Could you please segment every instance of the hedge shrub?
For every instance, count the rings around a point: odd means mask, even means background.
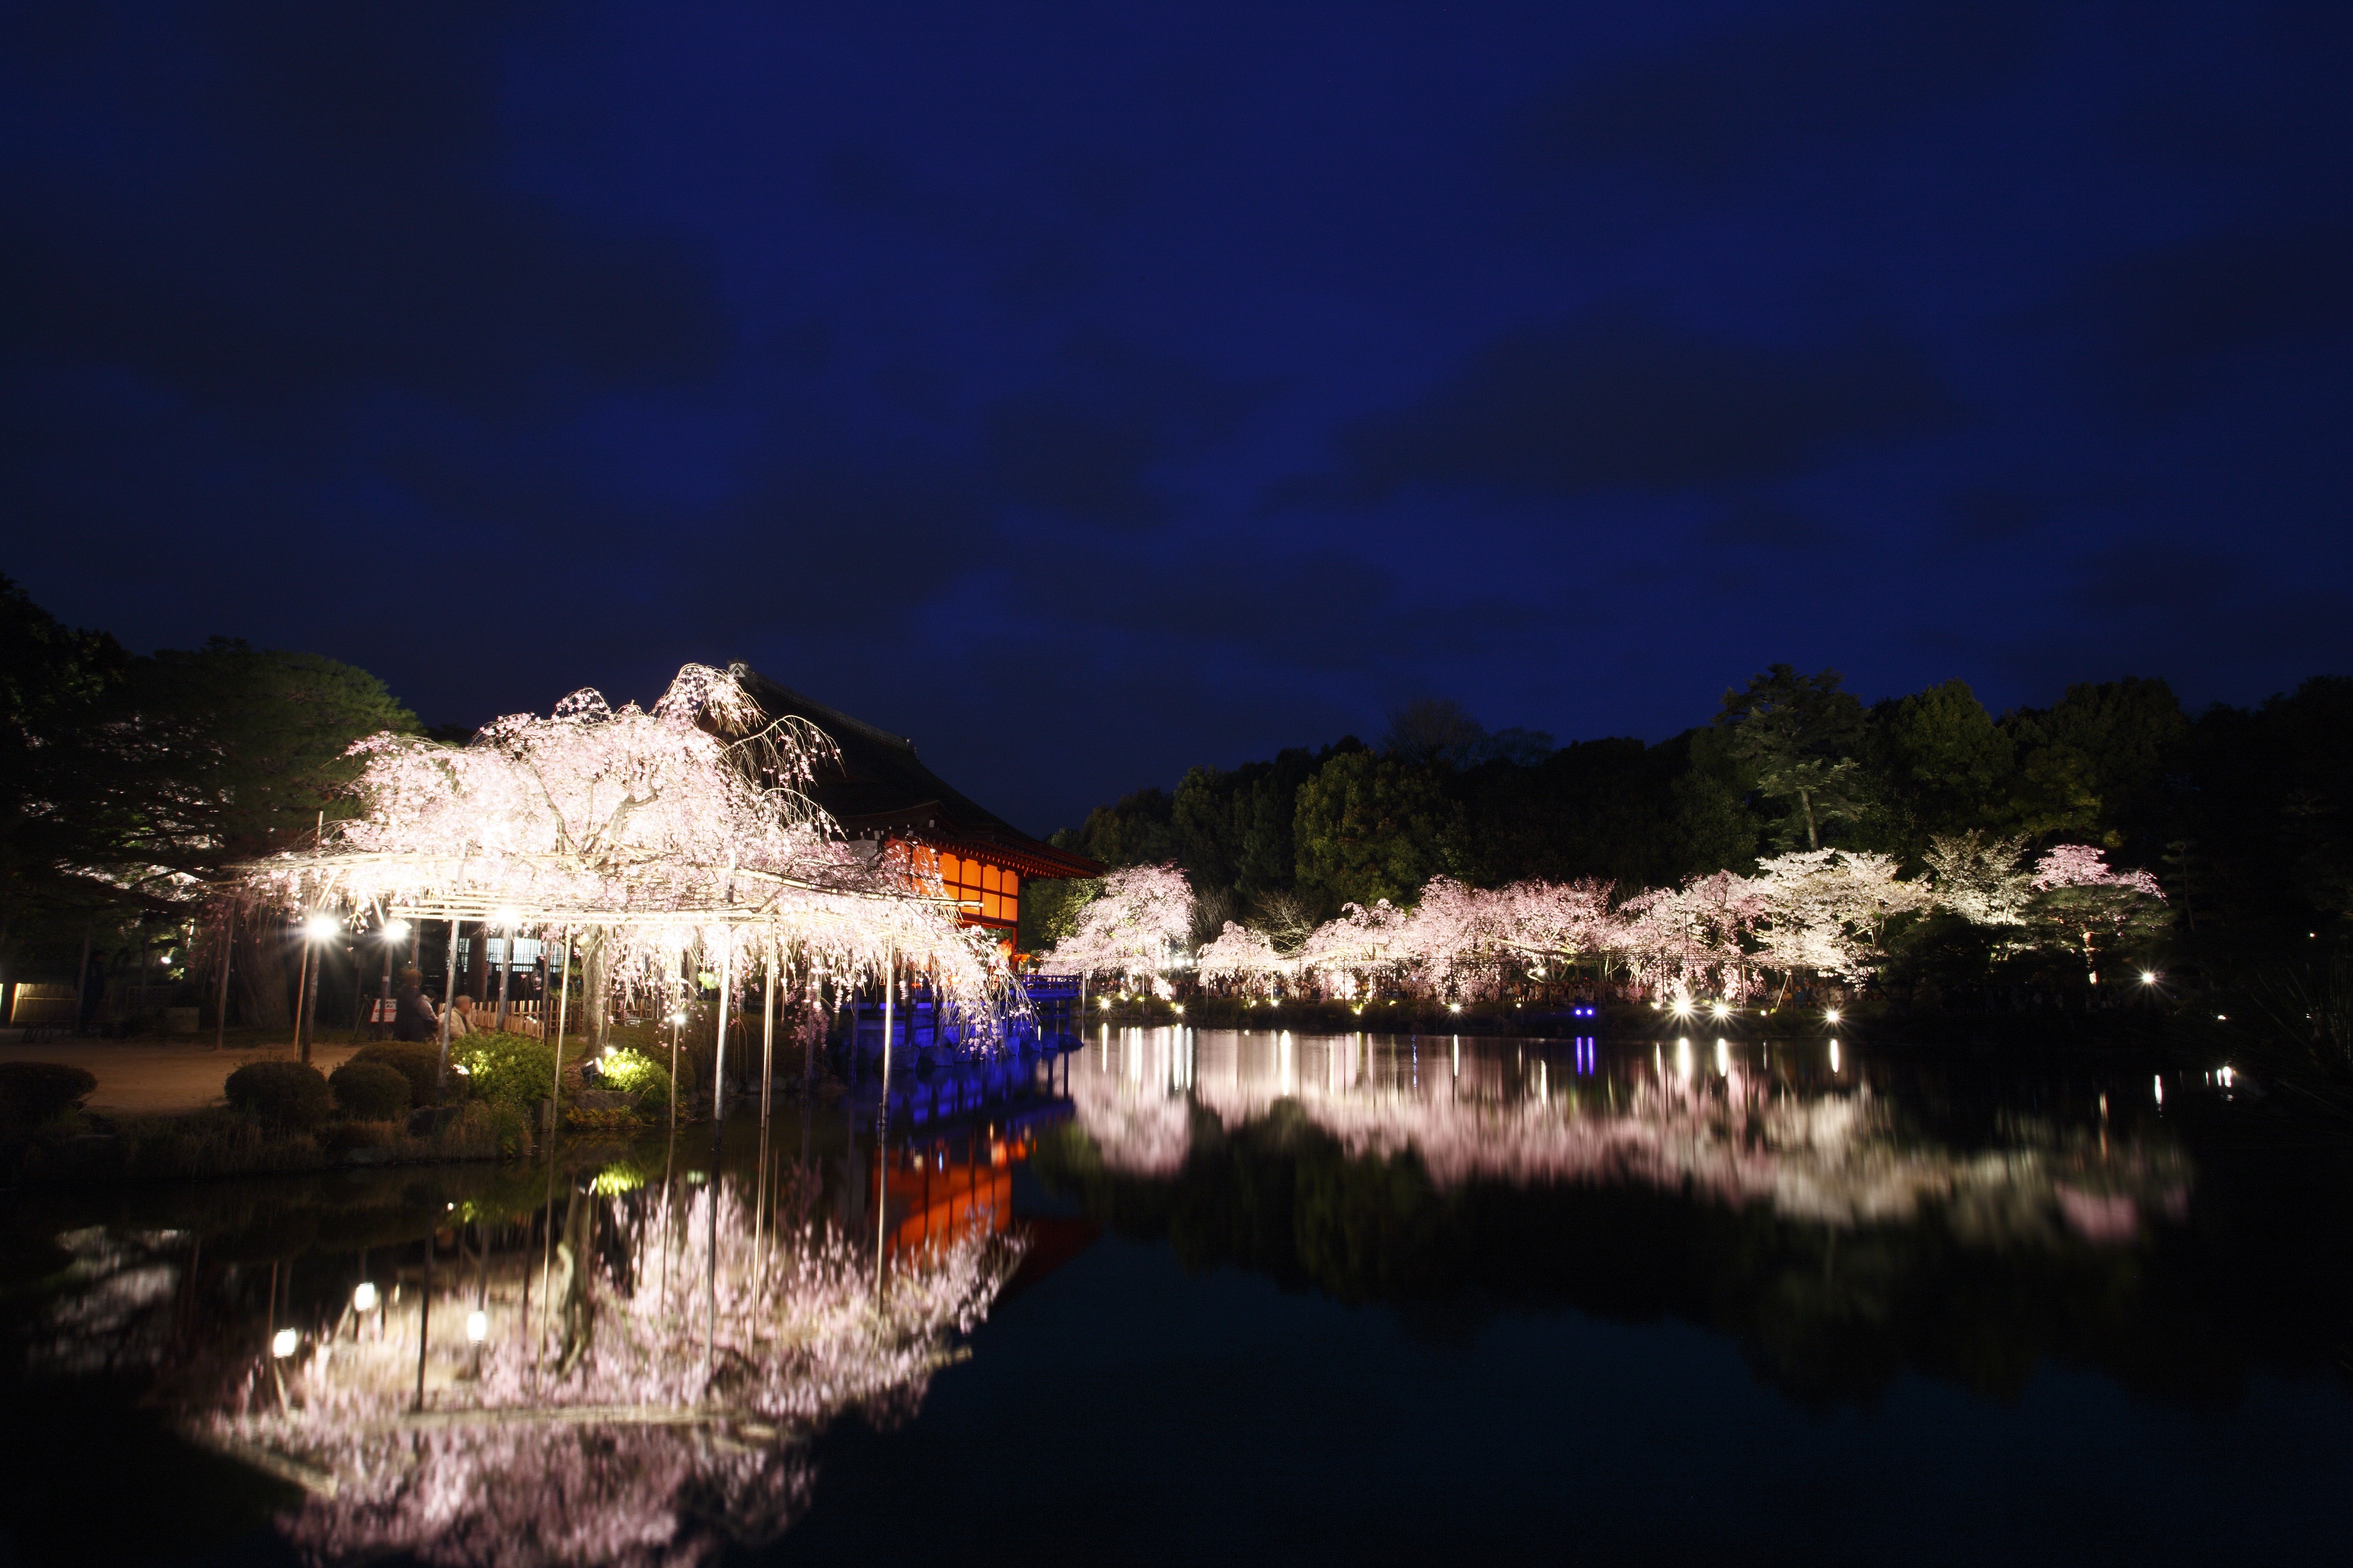
[[[259,1061],[239,1068],[226,1079],[225,1092],[231,1106],[254,1114],[269,1123],[290,1129],[309,1129],[325,1121],[332,1107],[332,1095],[325,1077],[316,1068],[295,1061]]]
[[[437,1079],[439,1070],[439,1047],[435,1043],[391,1041],[367,1044],[351,1057],[345,1066],[361,1064],[380,1065],[399,1072],[408,1082],[410,1105],[422,1106],[436,1102]]]
[[[388,1121],[405,1118],[411,1104],[411,1079],[396,1068],[382,1063],[353,1059],[337,1069],[328,1079],[335,1102],[347,1117],[363,1121]]]
[[[463,1067],[466,1090],[470,1096],[513,1110],[528,1119],[541,1100],[548,1096],[554,1062],[554,1047],[543,1041],[516,1035],[483,1031],[451,1042],[452,1064]]]
[[[0,1118],[17,1124],[32,1125],[48,1121],[85,1100],[97,1088],[95,1077],[81,1068],[62,1064],[40,1062],[0,1063]]]
[[[671,1081],[666,1068],[645,1053],[627,1048],[617,1048],[594,1061],[601,1085],[630,1096],[639,1115],[656,1121],[667,1116],[670,1105]]]

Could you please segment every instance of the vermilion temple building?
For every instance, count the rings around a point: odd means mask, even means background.
[[[1099,878],[1107,868],[1087,858],[1052,847],[1015,828],[947,784],[918,759],[914,743],[789,689],[738,664],[735,678],[773,719],[797,715],[825,731],[838,744],[839,763],[821,769],[809,792],[851,838],[904,843],[936,863],[943,883],[961,896],[964,923],[995,931],[1005,952],[1014,952],[1022,889],[1032,879]]]

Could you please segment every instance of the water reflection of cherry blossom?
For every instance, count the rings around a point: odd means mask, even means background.
[[[1900,1136],[1892,1103],[1867,1087],[1807,1087],[1763,1073],[1721,1047],[1704,1058],[1683,1041],[1630,1069],[1600,1074],[1581,1056],[1558,1063],[1503,1043],[1378,1037],[1135,1029],[1102,1033],[1068,1075],[1077,1119],[1108,1169],[1128,1174],[1171,1175],[1189,1154],[1192,1116],[1208,1113],[1229,1130],[1266,1116],[1279,1100],[1290,1102],[1354,1154],[1384,1158],[1410,1152],[1435,1184],[1641,1184],[1731,1205],[1767,1205],[1780,1217],[1844,1227],[1913,1221],[1935,1206],[1958,1235],[1985,1243],[2073,1236],[2105,1244],[2133,1240],[2146,1214],[2179,1214],[2185,1200],[2189,1166],[2176,1151],[2117,1138],[2083,1146],[2044,1129],[2014,1128],[2003,1145],[1971,1152]]]
[[[470,1272],[435,1299],[420,1402],[416,1298],[365,1332],[347,1321],[285,1360],[248,1363],[224,1395],[193,1419],[196,1436],[306,1486],[311,1495],[284,1526],[297,1548],[321,1563],[399,1552],[441,1564],[689,1563],[781,1533],[807,1503],[814,1478],[807,1443],[830,1419],[855,1409],[887,1425],[913,1413],[934,1370],[958,1354],[955,1338],[986,1313],[1019,1249],[984,1227],[898,1268],[878,1297],[872,1253],[799,1214],[769,1246],[755,1241],[751,1203],[728,1185],[693,1189],[674,1207],[657,1198],[628,1210],[582,1197],[564,1218],[553,1269],[521,1257],[488,1288],[476,1343],[466,1322],[480,1286]]]

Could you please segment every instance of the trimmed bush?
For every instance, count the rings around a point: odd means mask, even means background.
[[[224,1089],[231,1106],[248,1112],[275,1126],[292,1129],[314,1128],[328,1117],[332,1099],[325,1077],[313,1067],[292,1061],[260,1061],[248,1064],[228,1075]]]
[[[62,1064],[40,1062],[0,1063],[0,1118],[24,1126],[47,1122],[79,1104],[96,1089],[96,1079],[83,1068]]]
[[[439,1047],[435,1043],[391,1041],[368,1044],[350,1057],[345,1067],[363,1064],[385,1066],[401,1073],[409,1085],[409,1104],[417,1106],[431,1105],[436,1100],[437,1076],[439,1069]],[[452,1044],[462,1047],[463,1040]]]
[[[405,1118],[411,1104],[411,1082],[400,1070],[383,1063],[352,1060],[338,1068],[328,1079],[336,1104],[349,1119],[368,1121],[388,1121]]]
[[[452,1062],[465,1068],[464,1083],[470,1097],[515,1110],[528,1118],[540,1100],[548,1094],[555,1060],[552,1045],[528,1037],[483,1031],[452,1042]]]

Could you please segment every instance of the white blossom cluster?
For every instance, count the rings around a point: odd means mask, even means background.
[[[2021,864],[2025,840],[1973,835],[1935,840],[1926,877],[1905,879],[1889,855],[1839,849],[1799,851],[1761,860],[1752,876],[1725,870],[1617,900],[1609,883],[1527,880],[1488,890],[1437,877],[1410,907],[1351,904],[1287,952],[1266,931],[1229,921],[1192,956],[1202,984],[1232,994],[1270,998],[1306,993],[1346,1002],[1385,994],[1457,1003],[1493,998],[1515,978],[1544,980],[1558,967],[1591,963],[1596,977],[1623,977],[1656,998],[1745,998],[1763,989],[1767,973],[1864,982],[1879,969],[1891,919],[1940,909],[1982,927],[2013,927],[2095,954],[2162,910],[2163,893],[2147,873],[2113,871],[2096,847],[2065,844],[2047,851],[2031,871]],[[1166,865],[1114,871],[1072,935],[1043,958],[1049,972],[1096,975],[1139,986],[1167,967],[1191,917],[1191,890],[1179,868]]]

